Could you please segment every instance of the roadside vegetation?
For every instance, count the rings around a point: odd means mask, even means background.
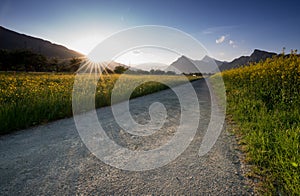
[[[227,97],[227,109],[229,116],[237,125],[237,129],[233,130],[238,136],[240,145],[246,154],[246,161],[253,165],[252,172],[248,174],[250,177],[259,178],[258,190],[263,194],[272,195],[299,195],[300,191],[300,56],[296,54],[296,50],[289,55],[280,55],[259,63],[232,70],[225,71],[212,77],[212,79],[222,76],[225,82]]]
[[[27,73],[1,72],[0,77],[0,134],[4,134],[13,131],[59,119],[72,116],[72,93],[75,74],[57,73]],[[184,83],[186,76],[170,75],[131,75],[125,74],[123,85],[121,90],[125,91],[127,86],[129,87],[133,82],[140,81],[145,81],[150,78],[153,82],[147,82],[139,86],[135,89],[131,95],[131,98],[142,96],[168,88],[160,82],[165,82],[171,85],[178,85]],[[107,74],[102,76],[97,85],[96,98],[95,102],[96,107],[100,107],[110,105],[110,96],[115,83],[120,75],[116,74]],[[197,79],[200,77],[187,76],[191,80]]]

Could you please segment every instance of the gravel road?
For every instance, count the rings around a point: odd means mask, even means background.
[[[234,137],[227,132],[223,131],[211,151],[205,155],[200,157],[198,153],[201,142],[206,130],[210,116],[210,97],[208,89],[204,80],[192,82],[199,99],[201,117],[197,133],[188,148],[176,159],[165,166],[152,170],[137,172],[122,170],[107,165],[94,156],[86,147],[79,137],[73,118],[65,119],[39,126],[0,137],[0,195],[111,195],[175,195],[252,195],[253,191],[247,184],[242,174],[242,168]],[[178,100],[172,90],[165,90],[160,92],[134,99],[130,101],[131,113],[137,122],[141,123],[149,121],[148,107],[153,101],[164,103],[168,113],[167,121],[160,132],[147,137],[135,137],[121,130],[114,121],[110,107],[98,109],[96,113],[107,116],[100,121],[108,136],[118,144],[133,150],[141,150],[154,149],[170,139],[174,133],[174,127],[178,126],[180,115],[180,106]]]

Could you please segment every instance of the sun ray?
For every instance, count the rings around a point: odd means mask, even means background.
[[[109,67],[110,63],[106,62],[96,62],[92,60],[88,59],[87,59],[80,67],[77,71],[77,73],[85,73],[89,75],[93,75],[102,79],[103,79],[103,74],[105,74],[109,76],[111,72],[114,73],[114,71]]]
[[[83,62],[85,63],[81,65],[77,71],[77,73],[80,73],[83,69],[84,68],[85,68],[88,63],[89,62]],[[85,71],[86,71],[86,70],[85,69]]]

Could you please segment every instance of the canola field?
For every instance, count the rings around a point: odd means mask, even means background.
[[[227,97],[227,110],[229,117],[238,124],[234,129],[235,134],[239,136],[239,142],[243,150],[246,154],[246,161],[253,165],[252,172],[248,174],[251,178],[257,178],[259,181],[258,185],[260,193],[268,195],[296,195],[300,194],[300,56],[295,54],[285,56],[283,55],[267,59],[266,61],[236,69],[229,70],[213,76],[212,79],[222,76],[225,82]]]
[[[72,93],[75,75],[71,74],[36,73],[6,73],[2,72],[0,76],[0,134],[2,134],[21,129],[59,119],[72,116]],[[136,82],[138,80],[145,81],[150,79],[154,81],[144,83],[134,90],[131,97],[132,98],[155,92],[160,90],[167,89],[166,85],[161,84],[161,82],[165,82],[171,85],[178,85],[183,83],[187,80],[185,76],[151,75],[126,75],[122,77],[123,79],[123,83],[122,90],[125,91],[127,86],[129,87],[132,82]],[[111,75],[102,75],[97,85],[95,105],[98,107],[110,105],[110,96],[115,83],[120,75],[113,74]],[[198,79],[197,77],[190,77],[187,79],[191,80]]]

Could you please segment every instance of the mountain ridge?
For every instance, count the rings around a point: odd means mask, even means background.
[[[194,60],[184,55],[180,57],[165,68],[164,67],[164,71],[173,71],[177,73],[215,73],[217,72],[249,65],[251,63],[255,63],[264,60],[278,54],[273,52],[269,52],[257,49],[256,48],[250,56],[241,56],[232,60],[231,62],[221,61],[218,60],[206,55],[200,60]],[[8,29],[4,27],[0,26],[0,49],[11,50],[30,50],[33,52],[41,54],[48,58],[68,59],[73,58],[84,57],[84,55],[78,52],[71,50],[64,46],[50,42],[50,41],[20,33]]]
[[[273,52],[269,52],[257,49],[256,48],[250,56],[241,56],[237,58],[230,62],[225,62],[221,65],[219,66],[219,70],[222,71],[237,68],[242,66],[246,66],[250,64],[251,63],[257,63],[260,61],[265,60],[274,56],[279,55]]]
[[[53,43],[47,40],[16,32],[12,30],[6,28],[2,26],[0,26],[0,49],[11,50],[30,50],[33,52],[41,54],[49,58],[55,58],[64,59],[76,57],[83,57],[84,55],[76,51],[69,49],[65,46]]]
[[[278,54],[273,52],[269,52],[257,49],[256,48],[250,56],[241,56],[232,60],[231,62],[221,61],[215,59],[206,55],[200,60],[195,60],[191,59],[188,57],[184,56],[184,55],[180,57],[172,63],[170,65],[167,69],[168,70],[174,71],[177,73],[181,72],[182,73],[188,73],[186,74],[195,73],[215,73],[217,72],[249,65],[251,63],[256,63],[262,60],[265,60],[274,56]]]
[[[218,67],[220,65],[224,62],[220,61],[206,55],[200,60],[194,60],[190,58],[183,55],[184,56],[179,57],[177,60],[170,64],[170,66],[165,70],[169,71],[173,71],[177,73],[184,73],[188,74],[195,73],[213,73]]]

